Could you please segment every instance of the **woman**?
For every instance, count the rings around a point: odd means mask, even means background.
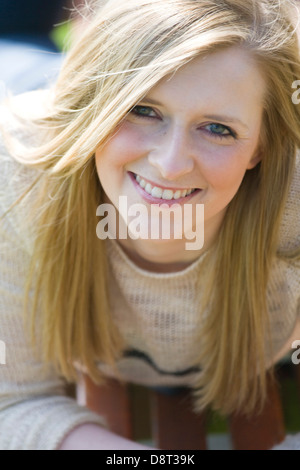
[[[197,409],[210,406],[226,414],[238,409],[249,413],[265,396],[265,371],[290,350],[292,341],[299,336],[298,306],[300,295],[299,259],[300,255],[299,196],[299,108],[292,102],[292,85],[300,76],[298,43],[294,27],[295,9],[289,1],[225,0],[142,0],[109,0],[93,13],[89,27],[68,55],[55,88],[49,94],[19,98],[11,106],[19,121],[3,109],[4,137],[10,150],[2,149],[3,182],[11,181],[1,194],[2,219],[1,338],[7,346],[7,364],[1,368],[1,446],[5,448],[116,449],[135,449],[143,447],[119,438],[101,426],[101,419],[62,395],[63,378],[75,380],[78,369],[85,369],[95,381],[107,375],[153,387],[191,387]],[[124,210],[122,196],[131,208],[136,202],[148,210],[138,220],[161,230],[150,211],[156,202],[166,204],[165,216],[176,206],[182,211],[204,205],[204,220],[187,216],[187,230],[168,238],[140,236],[131,229],[133,212]],[[104,205],[119,209],[118,221],[110,214],[106,220],[111,238],[95,230]],[[191,232],[204,229],[204,243],[191,250],[185,248]],[[24,305],[26,314],[24,328],[21,315]],[[36,348],[29,342],[28,325]]]

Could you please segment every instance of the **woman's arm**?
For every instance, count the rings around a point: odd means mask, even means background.
[[[109,441],[115,439],[115,449],[126,441],[113,435],[100,426],[104,424],[100,416],[81,406],[73,399],[66,396],[64,380],[53,369],[50,365],[45,366],[40,359],[39,348],[35,352],[31,346],[24,323],[23,311],[24,301],[24,281],[26,277],[31,255],[31,239],[22,228],[22,221],[31,219],[24,206],[17,206],[6,215],[7,210],[11,205],[36,176],[29,170],[24,170],[7,153],[0,140],[0,163],[1,167],[0,178],[0,337],[2,354],[0,360],[0,450],[51,450],[61,448],[104,448],[114,443]],[[41,341],[37,337],[37,345]],[[127,445],[135,446],[134,442]]]
[[[130,441],[122,437],[116,435],[106,429],[94,424],[83,424],[70,432],[63,441],[57,450],[150,450],[151,448],[135,442]]]

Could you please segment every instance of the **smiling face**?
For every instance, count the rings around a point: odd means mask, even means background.
[[[228,205],[237,192],[246,171],[254,168],[261,158],[259,142],[262,120],[265,83],[259,69],[250,53],[239,47],[232,47],[194,60],[157,84],[132,110],[122,122],[107,144],[96,152],[96,166],[100,181],[107,198],[117,208],[119,204],[119,196],[127,196],[128,206],[141,202],[148,208],[154,203],[204,204],[204,222],[205,242],[204,249],[208,248],[218,232]],[[128,240],[120,241],[124,246],[146,260],[163,263],[191,261],[200,254],[184,251],[184,240],[173,240],[166,242],[154,240]]]

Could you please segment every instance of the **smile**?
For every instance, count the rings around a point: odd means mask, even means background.
[[[177,190],[162,188],[158,186],[154,186],[139,176],[133,173],[134,178],[141,188],[154,198],[165,200],[177,200],[188,196],[198,189],[175,189]]]

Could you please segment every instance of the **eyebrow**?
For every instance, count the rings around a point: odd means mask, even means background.
[[[249,131],[249,129],[247,125],[239,119],[234,117],[222,115],[212,114],[208,114],[210,115],[204,115],[203,118],[215,121],[221,121],[225,123],[228,123],[237,124]],[[161,106],[161,103],[155,100],[150,98],[145,97],[140,101],[142,102],[146,102],[154,105]]]

